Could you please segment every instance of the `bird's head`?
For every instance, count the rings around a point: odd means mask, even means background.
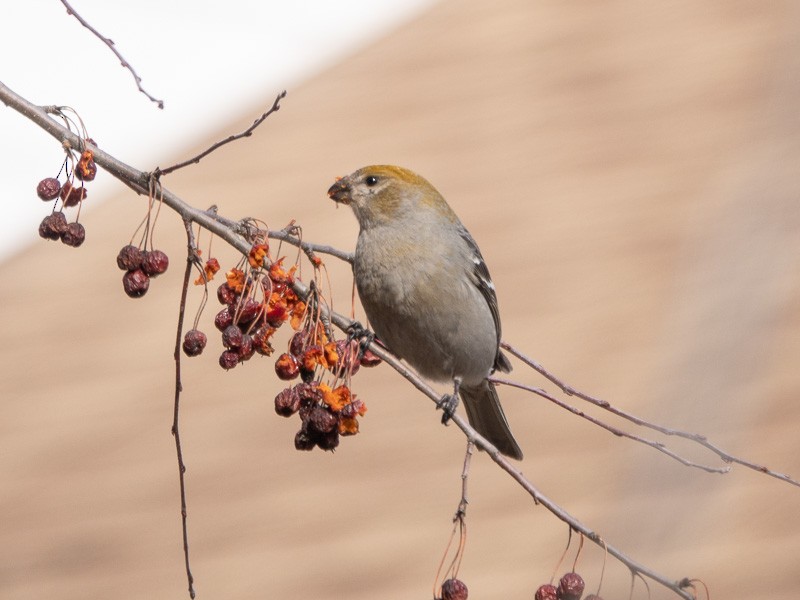
[[[338,179],[328,190],[329,197],[338,203],[349,205],[352,209],[362,227],[388,222],[424,211],[434,210],[450,218],[455,216],[441,195],[427,180],[408,169],[389,165],[375,165],[362,168],[347,176]]]

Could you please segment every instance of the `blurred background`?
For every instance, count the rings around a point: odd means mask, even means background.
[[[706,435],[729,452],[796,476],[800,473],[800,376],[796,365],[800,350],[800,114],[800,12],[795,2],[718,1],[669,3],[447,0],[418,3],[404,11],[319,13],[316,5],[299,14],[253,13],[250,3],[229,2],[213,28],[193,18],[212,8],[201,3],[147,22],[155,29],[114,36],[130,17],[114,8],[94,25],[115,41],[166,110],[151,107],[108,51],[52,3],[29,3],[64,31],[26,42],[50,48],[50,67],[64,77],[61,53],[87,47],[73,59],[90,66],[44,93],[38,90],[51,74],[37,62],[3,83],[35,102],[69,104],[78,110],[101,147],[144,170],[173,163],[250,124],[287,87],[282,109],[248,137],[165,179],[165,185],[198,208],[216,204],[228,218],[259,217],[276,229],[296,218],[308,240],[352,250],[358,227],[348,210],[337,209],[324,193],[335,177],[372,162],[412,167],[438,186],[478,241],[497,285],[505,338],[576,387],[653,421]],[[146,202],[101,171],[81,214],[88,238],[79,250],[34,238],[38,222],[50,209],[33,196],[37,180],[56,173],[62,155],[56,143],[12,110],[2,110],[3,174],[23,191],[10,197],[12,229],[26,232],[0,265],[0,479],[0,598],[185,598],[176,460],[172,435],[173,349],[185,244],[180,220],[162,210],[154,239],[173,262],[141,300],[125,297],[114,258],[145,214]],[[275,416],[272,399],[281,388],[270,359],[254,360],[227,373],[218,368],[213,298],[199,320],[211,339],[202,357],[184,361],[182,431],[187,472],[191,559],[199,598],[429,598],[460,495],[464,437],[386,366],[359,372],[354,391],[370,406],[358,436],[345,439],[335,453],[298,453],[292,446],[298,422]],[[797,598],[800,489],[738,466],[724,476],[687,468],[646,447],[618,438],[533,396],[502,388],[507,415],[526,456],[520,467],[539,489],[632,557],[672,578],[700,577],[716,598]],[[468,540],[460,574],[474,598],[528,599],[552,575],[566,542],[568,530],[479,453],[469,477]],[[328,258],[335,310],[350,311],[350,270]],[[629,573],[614,560],[607,561],[601,596],[628,598]],[[576,567],[594,593],[603,567],[603,551],[587,545]],[[314,43],[314,60],[275,79],[260,73]],[[254,23],[274,31],[298,27],[307,37],[272,51]],[[669,445],[693,460],[720,465],[712,454],[668,438]],[[516,362],[514,378],[553,391],[553,386]],[[671,598],[664,589],[637,585],[633,598]],[[22,177],[18,141],[38,144],[23,157],[35,173]],[[213,252],[227,269],[238,257],[217,241]],[[73,99],[72,87],[86,91],[105,111]],[[114,76],[96,78],[93,64],[112,63]],[[227,82],[227,64],[242,72],[246,84]],[[36,218],[15,215],[16,203],[38,208]],[[16,74],[28,46],[2,67]],[[173,31],[193,32],[176,47],[166,41]],[[189,319],[200,304],[200,289],[190,290]],[[210,47],[216,63],[197,61]]]

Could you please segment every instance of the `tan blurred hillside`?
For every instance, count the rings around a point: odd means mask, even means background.
[[[800,234],[800,114],[800,13],[792,1],[600,2],[445,0],[425,15],[295,89],[258,133],[167,179],[166,185],[196,206],[218,205],[228,217],[258,216],[277,228],[296,217],[307,239],[352,250],[357,226],[348,210],[337,210],[324,194],[333,179],[367,163],[394,162],[420,171],[444,193],[481,245],[498,289],[505,337],[574,385],[663,424],[703,433],[733,453],[800,477]],[[161,214],[155,242],[169,252],[173,266],[140,301],[124,297],[114,259],[144,213],[144,202],[119,185],[119,195],[86,218],[87,242],[79,251],[43,241],[0,267],[0,321],[4,342],[0,350],[0,598],[186,598],[174,445],[170,433],[174,368],[171,360],[184,247],[182,228],[173,214]],[[184,363],[183,436],[188,485],[191,555],[199,598],[264,598],[365,599],[428,598],[459,499],[463,444],[458,430],[440,426],[438,413],[387,367],[361,373],[355,379],[356,392],[370,405],[359,436],[345,439],[336,453],[297,453],[291,443],[298,423],[275,416],[271,401],[281,386],[267,358],[224,373],[216,366],[218,341],[212,336],[206,355]],[[800,587],[800,490],[739,467],[723,477],[686,468],[652,450],[615,437],[523,393],[502,389],[506,411],[526,456],[522,469],[544,492],[634,558],[670,576],[703,578],[715,599],[797,599]],[[472,598],[529,599],[555,568],[567,536],[566,529],[479,454],[470,476],[469,538],[461,573]],[[628,598],[629,573],[610,560],[601,593],[607,599]],[[238,120],[208,141],[238,130],[273,101],[275,89],[237,109]],[[329,259],[337,309],[347,312],[351,285],[347,269]],[[594,546],[585,548],[578,568],[594,592],[604,556]],[[513,375],[526,383],[554,388],[518,364]],[[709,454],[667,439],[693,459],[715,463]],[[216,303],[211,302],[200,323],[211,333]],[[224,266],[236,258],[215,244]],[[650,599],[674,597],[653,586]],[[640,584],[633,597],[649,598]]]

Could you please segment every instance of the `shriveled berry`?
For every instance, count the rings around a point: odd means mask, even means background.
[[[360,360],[360,365],[364,367],[373,367],[379,365],[382,361],[379,357],[370,350],[365,348]]]
[[[338,420],[336,416],[327,409],[320,406],[316,406],[311,411],[308,417],[307,421],[310,428],[319,433],[327,433],[334,430],[338,424]]]
[[[249,334],[243,334],[241,343],[237,350],[239,357],[240,362],[246,361],[253,357],[255,350],[252,338]]]
[[[585,584],[581,576],[573,572],[565,574],[559,581],[558,590],[558,600],[580,600],[584,590]]]
[[[300,377],[302,381],[306,383],[310,383],[314,380],[315,376],[315,371],[312,369],[307,369],[301,365],[300,368]]]
[[[443,582],[442,587],[442,600],[467,600],[468,596],[468,588],[461,580],[453,578]]]
[[[316,443],[310,434],[306,430],[302,429],[297,432],[294,440],[295,448],[301,451],[311,451],[315,447]]]
[[[309,337],[307,333],[303,331],[298,331],[291,338],[289,346],[289,352],[297,358],[301,358],[305,351],[305,350],[309,344]]]
[[[142,267],[142,252],[138,247],[129,244],[123,247],[119,252],[116,259],[118,267],[122,270],[132,271]]]
[[[536,600],[558,600],[557,589],[556,587],[550,584],[541,585],[536,591],[534,598]]]
[[[290,380],[295,379],[299,375],[300,369],[297,361],[294,356],[288,353],[284,353],[277,358],[275,365],[275,370],[278,377],[283,380]]]
[[[306,401],[315,403],[322,400],[322,393],[317,383],[301,383],[294,386],[294,388],[300,398],[301,402]]]
[[[58,197],[61,190],[61,183],[55,178],[46,178],[40,181],[37,186],[37,194],[40,199],[44,201],[50,201],[55,199]]]
[[[220,331],[224,331],[225,329],[233,324],[233,313],[230,308],[226,307],[219,312],[215,317],[214,323],[216,328]]]
[[[226,305],[231,305],[236,302],[238,296],[234,290],[225,282],[220,285],[217,289],[217,297],[220,303]]]
[[[75,167],[74,173],[77,178],[84,181],[93,181],[97,173],[97,167],[93,159],[93,153],[89,150],[85,150],[82,154],[80,159]]]
[[[277,414],[286,417],[288,417],[294,414],[299,410],[300,404],[300,397],[295,388],[286,388],[277,394],[275,398],[275,410]]]
[[[253,344],[256,352],[265,356],[269,356],[275,351],[270,342],[270,339],[275,330],[267,326],[262,326],[257,329],[253,335]]]
[[[61,241],[66,245],[73,247],[79,247],[85,240],[85,229],[83,225],[77,222],[69,223],[65,232],[61,234]]]
[[[277,305],[266,312],[265,318],[268,324],[274,327],[281,327],[279,326],[290,317],[285,306],[281,305]]]
[[[239,322],[249,324],[262,313],[262,304],[252,298],[246,298],[238,309],[238,316]]]
[[[237,325],[230,325],[223,331],[222,340],[224,346],[229,349],[236,349],[240,348],[242,344],[243,332]]]
[[[182,346],[186,355],[192,357],[200,355],[205,347],[207,342],[207,337],[203,332],[196,329],[193,329],[186,332]]]
[[[66,182],[61,188],[60,195],[65,207],[69,207],[76,206],[81,200],[85,199],[88,194],[87,190],[83,187],[74,187],[70,182]]]
[[[357,348],[354,343],[346,339],[336,340],[336,348],[338,356],[336,371],[341,376],[346,372],[353,376],[360,368],[360,363],[356,358]]]
[[[234,368],[239,362],[239,357],[237,352],[232,350],[226,350],[220,355],[219,362],[220,366],[224,369],[228,370]]]
[[[60,239],[61,235],[67,230],[68,224],[65,216],[63,212],[56,212],[45,217],[40,224],[39,229],[39,235],[45,239],[56,240]]]
[[[366,410],[364,402],[361,399],[353,398],[350,402],[345,405],[340,412],[341,418],[354,418]]]
[[[140,269],[126,272],[123,278],[123,287],[126,294],[133,298],[137,298],[143,296],[147,291],[149,287],[150,278],[144,271]]]
[[[154,277],[164,273],[167,269],[169,265],[169,260],[167,255],[163,251],[157,250],[143,252],[142,268],[149,276]]]
[[[323,434],[317,434],[313,436],[313,439],[319,448],[326,451],[333,451],[339,444],[339,436],[338,431],[334,430]]]

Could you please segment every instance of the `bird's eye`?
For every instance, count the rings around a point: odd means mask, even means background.
[[[378,177],[373,175],[371,175],[366,177],[364,181],[365,181],[366,185],[370,187],[375,186],[378,182]]]

